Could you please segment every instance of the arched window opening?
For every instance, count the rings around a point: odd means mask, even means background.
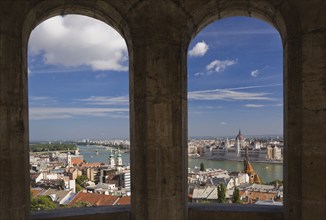
[[[189,138],[188,145],[188,186],[189,202],[196,203],[230,203],[272,205],[283,205],[283,151],[284,147],[283,130],[283,56],[282,42],[279,33],[270,25],[260,20],[247,17],[229,17],[213,23],[202,30],[193,40],[189,47],[188,54],[188,134]]]
[[[128,55],[126,43],[117,31],[101,21],[80,15],[67,15],[50,18],[35,28],[30,36],[28,54],[29,106],[29,120],[31,195],[31,211],[53,209],[61,207],[112,206],[129,204],[131,194],[130,190],[129,133],[129,91],[128,68]]]

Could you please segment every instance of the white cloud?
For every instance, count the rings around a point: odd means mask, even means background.
[[[244,105],[244,107],[251,108],[258,108],[265,107],[265,105],[259,104],[248,104]]]
[[[193,75],[195,76],[202,76],[206,74],[202,72],[198,72]]]
[[[218,73],[223,71],[227,68],[233,65],[237,64],[237,60],[222,60],[224,61],[219,60],[215,60],[213,61],[209,64],[206,67],[207,71],[209,71],[208,74],[212,73],[212,71],[214,71]]]
[[[202,42],[198,42],[189,52],[189,55],[192,57],[200,57],[205,55],[209,48],[209,47],[204,41],[200,41]]]
[[[129,114],[124,115],[120,115],[116,114],[117,115],[112,114],[111,116],[110,114],[110,118],[123,119],[129,119]]]
[[[128,108],[55,108],[35,107],[31,107],[29,110],[29,116],[31,120],[57,119],[63,119],[72,118],[78,116],[82,116],[103,117],[116,117],[119,112],[121,117],[126,116],[126,113],[130,111],[129,110]]]
[[[244,107],[251,108],[255,108],[270,107],[279,107],[284,105],[282,104],[273,104],[269,105],[257,104],[248,104],[244,105]]]
[[[225,107],[221,106],[211,106],[207,105],[209,106],[205,105],[207,106],[203,105],[205,106],[201,105],[199,106],[197,106],[196,109],[202,109],[209,110],[218,109],[222,109]]]
[[[54,98],[53,97],[41,96],[30,96],[29,99],[31,101],[44,101],[53,100]]]
[[[275,87],[282,86],[282,84],[269,84],[271,85],[267,85],[247,86],[230,88],[220,89],[208,90],[196,91],[188,92],[188,99],[191,100],[225,100],[229,101],[242,100],[268,100],[273,101],[276,99],[269,97],[268,98],[269,93],[259,92],[261,93],[249,92],[238,92],[238,90],[243,90],[261,88]]]
[[[105,70],[126,71],[128,70],[128,66],[126,62],[128,58],[126,44],[123,38],[114,29],[102,22],[85,16],[75,15],[68,15],[63,17],[59,16],[49,19],[37,26],[31,34],[29,44],[29,51],[32,56],[42,54],[44,59],[44,64],[49,64],[66,67],[89,66],[94,70]]]
[[[253,77],[257,77],[260,73],[258,69],[254,70],[251,71],[251,76]]]
[[[227,88],[223,90],[242,90],[249,89],[262,88],[275,87],[282,86],[282,84],[272,84],[268,85],[264,85],[250,86],[237,87],[233,88]]]
[[[57,104],[57,102],[56,98],[52,97],[44,96],[30,96],[29,99],[29,105],[41,105],[45,106],[46,105],[50,105]]]
[[[188,95],[188,99],[191,100],[224,100],[228,101],[243,100],[273,100],[273,98],[268,97],[269,93],[264,93],[244,92],[240,92],[236,91],[219,89],[214,89],[216,90],[209,90],[199,91],[189,92]]]
[[[83,99],[79,99],[76,101],[81,101],[91,105],[127,105],[129,104],[129,100],[128,96],[109,97],[100,96],[91,96],[91,97]]]
[[[55,73],[77,73],[82,71],[86,71],[88,69],[84,68],[74,68],[72,69],[67,68],[63,69],[55,69],[39,70],[34,70],[32,71],[32,75],[37,74],[41,74],[46,73],[44,74],[52,73],[50,74]]]
[[[99,79],[105,78],[109,75],[107,74],[101,73],[97,75],[94,77],[97,79]]]
[[[214,109],[214,107],[212,106],[198,106],[195,108],[200,109]]]
[[[240,30],[242,29],[236,30],[222,30],[209,31],[201,33],[200,34],[200,35],[205,37],[210,36],[214,36],[214,37],[223,35],[226,36],[235,36],[240,35],[242,38],[244,34],[245,35],[275,35],[279,36],[279,34],[277,30],[271,27],[272,28],[267,28],[259,29],[255,28],[251,30],[246,28],[247,29]]]
[[[226,125],[228,123],[224,122],[220,122],[221,125]]]

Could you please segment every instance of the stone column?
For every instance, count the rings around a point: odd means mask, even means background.
[[[131,61],[130,70],[130,86],[131,148],[131,163],[132,219],[147,219],[178,220],[187,219],[187,165],[188,161],[187,154],[187,105],[186,96],[187,92],[186,57],[187,51],[177,39],[178,30],[171,26],[162,13],[163,9],[157,9],[160,18],[155,15],[155,8],[149,7],[151,18],[147,19],[145,15],[142,22],[135,23],[132,33],[132,48],[129,48]],[[161,22],[156,20],[155,26],[151,26],[150,20],[161,18]],[[142,14],[146,14],[143,10]]]
[[[323,12],[319,19],[323,18],[323,27],[311,25],[304,31],[302,39],[302,80],[303,88],[302,92],[303,100],[303,106],[302,147],[302,160],[301,164],[302,174],[302,204],[301,208],[302,212],[302,219],[326,219],[325,203],[326,201],[326,190],[325,188],[326,180],[325,176],[326,172],[326,63],[326,16]],[[305,15],[305,18],[310,21],[309,24],[313,24],[312,16]],[[326,4],[320,5],[321,11],[326,10]],[[309,12],[314,13],[312,8]],[[303,18],[303,23],[306,21]]]
[[[5,14],[1,13],[0,24],[0,116],[0,166],[1,170],[0,175],[0,219],[4,220],[29,219],[30,208],[29,203],[29,189],[28,134],[28,116],[27,93],[27,83],[26,62],[23,66],[22,57],[23,50],[22,41],[22,37],[19,31],[12,30],[18,26],[14,22],[10,23],[9,18],[5,18]]]

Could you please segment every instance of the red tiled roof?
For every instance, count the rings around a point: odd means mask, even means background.
[[[81,166],[82,168],[95,167],[100,167],[101,165],[101,163],[89,163],[85,164],[82,164]]]
[[[119,197],[117,196],[108,195],[93,193],[85,193],[81,192],[77,194],[69,204],[69,206],[71,206],[78,202],[87,202],[93,205],[94,206],[105,206],[112,205],[116,202]]]
[[[40,192],[41,193],[43,189],[37,188],[31,188],[32,198],[34,198],[38,196],[39,194],[40,196]]]
[[[115,205],[129,205],[131,202],[131,197],[129,196],[124,196],[120,198],[119,198],[117,202],[116,201]]]
[[[79,165],[83,163],[83,160],[80,158],[71,158],[71,164],[74,165]]]
[[[266,201],[274,199],[276,195],[276,193],[272,192],[259,192],[251,191],[243,192],[245,191],[240,191],[240,195],[243,197],[248,197],[249,200],[248,203],[253,203],[257,201],[257,200]]]
[[[41,174],[37,173],[30,173],[30,179],[32,180],[36,180],[36,178]]]

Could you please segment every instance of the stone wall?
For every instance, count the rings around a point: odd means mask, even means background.
[[[326,0],[151,0],[10,0],[1,0],[0,5],[0,165],[2,169],[0,177],[0,219],[30,219],[29,202],[28,125],[27,84],[27,45],[30,32],[38,24],[51,16],[76,13],[90,16],[101,20],[116,28],[126,40],[128,46],[130,65],[130,89],[131,163],[132,198],[131,219],[188,219],[187,187],[187,49],[192,38],[206,25],[224,17],[241,15],[257,17],[274,25],[279,31],[282,37],[284,49],[284,129],[287,149],[285,153],[284,173],[285,187],[285,208],[279,212],[284,219],[326,219],[326,190],[325,186],[326,162]],[[225,219],[237,219],[240,215],[233,211],[206,211],[200,208],[189,210],[189,219],[194,219],[204,215],[206,220],[221,216]],[[244,211],[242,215],[244,219],[265,219],[267,215]]]

